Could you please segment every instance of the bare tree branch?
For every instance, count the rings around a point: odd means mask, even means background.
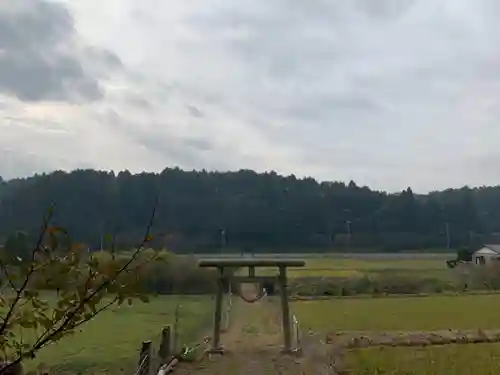
[[[149,242],[152,228],[157,209],[157,197],[142,240],[130,258],[118,271],[113,278],[105,281],[101,284],[91,293],[81,300],[75,308],[69,309],[68,313],[63,315],[65,318],[58,327],[47,335],[47,331],[55,327],[62,319],[59,320],[42,334],[29,352],[32,353],[42,347],[48,342],[57,334],[64,331],[65,329],[74,317],[94,296],[115,281],[119,275],[126,271],[144,248],[146,243]],[[118,295],[117,297],[97,311],[106,309],[118,300]],[[22,358],[17,359],[10,364],[14,365],[22,360]],[[83,321],[77,324],[78,325],[85,323]],[[92,318],[98,313],[94,313]]]
[[[58,332],[64,331],[64,325],[60,326],[61,330],[58,329],[48,336],[47,337],[48,339],[45,337],[54,326],[51,327],[45,331],[33,345],[29,352],[30,353],[34,354],[34,351],[40,349],[47,344],[51,337]],[[119,297],[117,296],[95,311],[91,316],[87,318],[70,327],[70,329],[74,329],[83,324],[91,320],[100,313],[106,310],[118,301]]]
[[[5,263],[0,258],[0,268],[4,274],[7,280],[7,284],[10,286],[13,291],[17,292],[17,290],[12,280],[9,272]]]
[[[16,295],[7,313],[3,319],[3,321],[0,327],[0,336],[3,335],[11,317],[14,312],[15,308],[28,284],[32,275],[35,271],[35,267],[34,262],[36,253],[40,248],[42,244],[48,227],[51,220],[53,216],[54,210],[54,205],[52,205],[48,212],[44,217],[43,222],[41,226],[38,239],[36,244],[31,253],[31,264],[29,269],[25,277],[23,282],[18,290],[16,290]]]
[[[151,232],[158,205],[158,199],[156,195],[154,204],[143,238],[135,250],[123,265],[113,263],[118,269],[113,269],[111,273],[94,271],[94,267],[99,267],[92,263],[92,256],[88,261],[88,274],[82,269],[77,269],[78,277],[83,276],[87,278],[82,280],[83,291],[78,289],[78,298],[71,302],[67,308],[62,305],[58,308],[57,313],[50,318],[46,316],[42,310],[41,314],[49,321],[49,327],[45,324],[45,331],[41,334],[37,334],[38,338],[27,351],[22,351],[22,346],[14,359],[0,369],[0,374],[6,373],[12,366],[16,366],[27,356],[33,357],[37,351],[51,341],[57,341],[62,335],[67,334],[71,331],[89,321],[118,302],[123,298],[122,285],[117,290],[116,295],[96,310],[95,306],[104,296],[99,293],[111,292],[110,286],[114,285],[122,274],[128,274],[132,269],[137,270],[148,262],[154,260],[155,256],[147,257],[147,262],[140,261],[138,265],[134,264],[151,239]],[[21,300],[25,297],[24,293],[30,283],[31,278],[36,271],[42,269],[39,264],[51,266],[52,258],[46,263],[35,255],[41,248],[54,212],[53,205],[44,218],[37,243],[31,254],[31,263],[27,269],[25,277],[18,289],[12,279],[8,277],[9,284],[16,293],[12,303],[0,326],[0,336],[4,335],[12,320]],[[0,270],[8,275],[7,265],[0,263]],[[115,236],[113,236],[113,246],[112,250],[113,260],[116,260],[114,252],[115,248],[114,242]],[[69,270],[76,270],[70,257]],[[88,305],[91,311],[85,312]],[[75,258],[75,262],[80,262],[79,258]],[[53,246],[58,246],[55,240]]]

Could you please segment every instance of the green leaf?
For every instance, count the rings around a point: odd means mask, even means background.
[[[34,327],[34,323],[32,321],[28,320],[24,321],[22,321],[18,324],[23,328],[30,328]]]
[[[59,243],[57,237],[54,232],[49,232],[49,246],[51,250],[57,249],[59,247]]]
[[[46,232],[50,234],[59,234],[57,233],[67,234],[67,231],[63,228],[59,226],[52,226],[48,227]]]
[[[66,309],[56,309],[54,312],[54,317],[56,321],[62,318],[66,313]]]
[[[43,328],[48,329],[53,326],[54,322],[49,318],[46,316],[42,315],[39,317],[39,321]]]
[[[60,340],[64,335],[64,333],[62,332],[57,332],[53,334],[50,337],[50,341],[55,342]]]
[[[24,293],[24,297],[30,299],[28,298],[33,298],[38,297],[39,293],[38,291],[32,290],[25,290]]]
[[[95,314],[97,312],[96,305],[96,301],[92,300],[91,299],[88,303],[88,306],[92,312],[93,313]]]
[[[84,320],[90,320],[94,315],[94,313],[92,313],[88,312],[84,314]]]

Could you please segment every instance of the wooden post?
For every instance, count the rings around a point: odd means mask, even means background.
[[[138,367],[138,371],[137,369],[136,374],[141,375],[150,375],[151,361],[151,351],[152,353],[151,341],[144,341],[141,346]]]
[[[221,329],[222,309],[223,291],[223,287],[224,267],[218,267],[219,272],[219,276],[217,286],[214,317],[214,325],[212,347],[211,352],[221,352],[222,350],[220,344],[220,333]]]
[[[161,337],[161,341],[158,354],[162,362],[162,364],[164,364],[171,354],[171,327],[169,326],[165,326],[162,330]]]
[[[291,345],[291,332],[290,313],[288,300],[287,281],[286,266],[279,266],[279,283],[281,295],[282,319],[282,323],[284,338],[284,353],[291,353],[292,350]]]
[[[295,348],[296,351],[300,351],[301,349],[301,344],[300,329],[300,325],[295,315],[292,316],[293,322],[294,330],[296,347]]]
[[[175,315],[174,322],[174,328],[173,339],[171,345],[173,351],[176,351],[180,348],[178,348],[179,326],[180,308],[181,306],[179,302],[176,307],[174,315]]]

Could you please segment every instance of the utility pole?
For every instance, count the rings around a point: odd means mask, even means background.
[[[351,220],[347,219],[345,223],[346,223],[347,238],[348,246],[349,248],[351,245]],[[349,209],[344,209],[343,211],[347,218],[350,218],[352,214],[352,211]]]
[[[445,222],[444,224],[445,228],[446,240],[446,248],[449,249],[450,249],[451,244],[450,235],[449,226],[449,222]]]
[[[104,239],[104,222],[105,221],[101,220],[101,227],[100,244],[100,251],[103,251]]]
[[[349,220],[346,221],[347,237],[348,245],[350,248],[351,242],[351,221]]]
[[[221,253],[224,254],[224,250],[226,243],[226,233],[225,229],[222,229],[221,232]]]
[[[332,226],[331,222],[328,222],[328,244],[331,249],[332,243]]]

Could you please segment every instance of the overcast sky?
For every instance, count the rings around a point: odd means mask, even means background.
[[[496,0],[271,0],[267,1],[153,0],[0,0],[0,177],[11,178],[57,169],[88,168],[139,171],[160,171],[166,167],[227,170],[245,168],[314,177],[323,180],[351,180],[374,188],[395,191],[411,185],[418,192],[466,185],[500,185],[500,1]]]

